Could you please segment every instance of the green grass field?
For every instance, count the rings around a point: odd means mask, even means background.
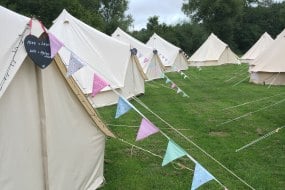
[[[146,83],[145,88],[145,95],[139,97],[148,107],[177,129],[184,129],[180,131],[253,187],[260,190],[270,190],[285,189],[285,129],[239,152],[235,152],[235,150],[277,128],[285,125],[285,102],[276,105],[252,114],[238,120],[223,125],[219,125],[226,121],[263,108],[281,100],[285,99],[285,87],[256,85],[250,83],[246,80],[237,85],[233,86],[247,76],[247,65],[226,65],[214,67],[206,67],[200,71],[194,67],[185,72],[191,79],[183,79],[179,73],[172,73],[166,74],[188,94],[190,98],[184,98],[171,89],[167,88],[164,80],[158,80]],[[162,159],[128,145],[116,139],[107,139],[106,143],[105,172],[106,183],[102,189],[107,190],[123,190],[127,189],[136,190],[154,189],[165,190],[174,190],[189,189],[191,185],[193,172],[172,163],[180,163],[194,170],[195,164],[186,157],[183,157],[166,166],[161,167]],[[136,133],[142,117],[132,110],[115,120],[116,105],[98,110],[103,119],[117,136],[127,141],[163,157],[168,143],[167,139],[159,133],[151,136],[142,141],[135,142]],[[236,189],[241,190],[249,188],[211,159],[133,100],[130,101],[151,121],[191,155],[229,189]],[[222,109],[273,95],[278,95],[267,99],[231,109],[226,110]],[[223,189],[215,180],[204,185],[199,189]],[[234,76],[232,80],[224,82]]]

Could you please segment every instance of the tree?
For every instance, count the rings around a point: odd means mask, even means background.
[[[189,0],[183,4],[182,8],[183,12],[191,18],[194,23],[203,23],[208,32],[213,32],[223,40],[232,46],[234,45],[233,40],[234,30],[235,24],[240,17],[246,2],[245,0]]]
[[[50,27],[53,21],[60,13],[63,9],[67,9],[71,14],[85,22],[95,27],[102,29],[103,25],[102,17],[98,12],[100,5],[98,0],[48,0],[50,1],[42,0],[24,0],[26,1],[18,0],[0,0],[0,2],[2,5],[19,13],[25,15],[29,17],[34,16],[42,21],[46,27]]]
[[[128,1],[126,0],[101,0],[101,5],[100,12],[102,16],[105,23],[105,27],[104,32],[108,34],[110,34],[114,32],[117,27],[121,27],[123,30],[127,31],[133,22],[133,19],[131,15],[125,15],[125,12],[128,8]]]

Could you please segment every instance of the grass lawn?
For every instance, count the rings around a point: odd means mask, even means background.
[[[247,65],[223,65],[225,66],[206,67],[201,70],[190,68],[185,72],[191,79],[183,79],[179,73],[170,73],[166,75],[188,94],[190,98],[185,98],[165,86],[165,80],[158,80],[146,83],[145,95],[139,97],[149,108],[177,129],[184,129],[180,131],[253,187],[260,190],[269,190],[285,189],[285,128],[271,136],[239,152],[235,152],[235,150],[277,128],[285,125],[285,102],[276,105],[252,114],[238,120],[223,125],[219,125],[230,119],[261,109],[285,98],[285,87],[256,85],[249,83],[247,79],[235,86],[233,85],[247,77]],[[143,190],[147,189],[168,190],[174,190],[189,189],[192,182],[193,172],[172,163],[180,163],[194,170],[195,165],[189,158],[183,157],[162,168],[162,159],[128,145],[116,139],[107,139],[106,143],[105,172],[106,184],[100,189],[109,190]],[[98,110],[103,119],[117,136],[127,141],[163,157],[167,146],[168,140],[159,133],[151,136],[142,141],[134,142],[141,118],[133,109],[118,119],[114,119],[117,106],[111,106]],[[249,188],[198,149],[133,100],[130,101],[151,121],[185,150],[210,172],[229,189],[236,189],[241,190]],[[280,93],[284,94],[267,99],[231,109],[223,110],[225,108],[275,95]],[[215,180],[204,185],[199,189],[223,189]],[[237,76],[228,81],[232,76]]]

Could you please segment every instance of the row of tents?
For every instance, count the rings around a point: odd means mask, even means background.
[[[24,16],[0,6],[0,22],[3,27],[1,31],[0,38],[3,43],[0,48],[0,147],[1,154],[0,159],[0,183],[1,189],[38,189],[84,189],[89,190],[97,189],[104,181],[103,173],[104,163],[105,142],[106,136],[116,137],[98,117],[95,108],[117,103],[119,95],[128,98],[144,93],[144,81],[161,78],[168,72],[179,71],[188,69],[188,63],[184,53],[177,47],[171,44],[155,34],[150,38],[148,43],[144,44],[128,35],[119,29],[115,31],[112,37],[102,33],[74,17],[65,10],[55,19],[52,26],[47,30],[38,20]],[[42,70],[34,63],[25,48],[24,40],[30,35],[34,35],[38,39],[42,38],[44,32],[52,35],[64,45],[57,53],[50,64]],[[96,95],[92,96],[94,73],[104,79],[109,85]],[[70,77],[66,77],[71,59],[75,59],[85,66]]]
[[[95,29],[71,15],[65,10],[54,20],[53,24],[48,30],[44,28],[39,21],[24,16],[0,6],[0,23],[3,27],[0,36],[2,43],[0,47],[0,160],[0,189],[97,189],[104,181],[103,173],[105,142],[106,136],[116,137],[98,117],[95,108],[117,103],[119,95],[128,98],[144,93],[144,87],[145,81],[162,78],[169,72],[187,70],[189,66],[204,66],[219,65],[229,63],[239,64],[240,60],[231,50],[229,46],[212,34],[188,60],[181,49],[168,42],[155,33],[145,45],[119,28],[110,36]],[[41,69],[35,65],[26,52],[23,41],[30,34],[40,37],[45,30],[50,33],[64,44],[48,67]],[[105,79],[109,85],[96,95],[92,96],[94,73]],[[74,57],[85,65],[70,77],[66,77],[70,61]],[[285,39],[281,34],[280,39]],[[282,43],[278,42],[280,48]]]

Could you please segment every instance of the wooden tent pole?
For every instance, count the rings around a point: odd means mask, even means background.
[[[67,70],[59,55],[57,55],[54,57],[54,61],[68,84],[78,99],[84,107],[86,111],[87,111],[91,118],[101,131],[106,135],[110,137],[116,138],[115,136],[108,128],[105,124],[100,118],[96,112],[95,108],[93,108],[93,107],[76,82],[72,77],[66,77]]]

